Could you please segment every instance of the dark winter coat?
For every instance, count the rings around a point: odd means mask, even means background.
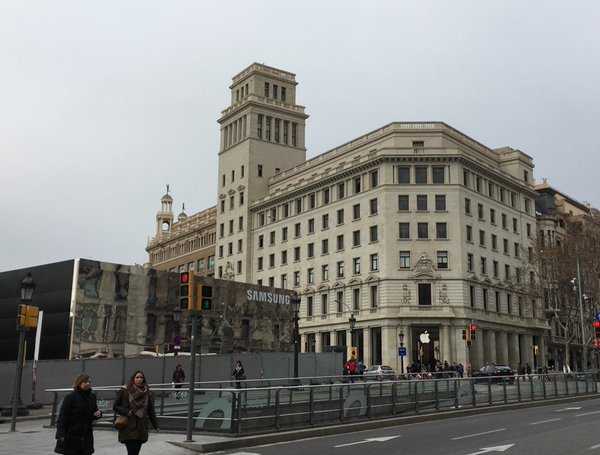
[[[56,439],[60,438],[64,438],[63,444],[60,444],[63,450],[61,453],[68,455],[89,455],[94,453],[94,446],[92,426],[92,421],[98,418],[93,415],[98,409],[95,394],[90,391],[85,391],[78,389],[66,395],[62,403],[56,425]]]
[[[128,421],[127,426],[119,431],[118,437],[118,441],[122,443],[128,440],[136,440],[144,442],[148,441],[148,418],[154,429],[158,428],[154,407],[154,397],[149,393],[147,410],[148,416],[141,418],[134,414],[129,415],[129,395],[126,387],[124,385],[117,393],[113,408],[116,413],[120,415],[128,415]]]

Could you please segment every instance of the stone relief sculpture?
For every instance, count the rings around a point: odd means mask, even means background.
[[[440,289],[439,294],[439,299],[442,304],[449,304],[449,299],[447,293],[447,285],[445,284],[443,284]]]
[[[402,304],[406,305],[410,304],[411,298],[411,294],[410,290],[406,284],[405,285],[404,283],[403,288]]]

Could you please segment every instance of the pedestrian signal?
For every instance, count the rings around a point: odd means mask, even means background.
[[[467,336],[467,331],[468,330],[464,329],[462,331],[462,338],[463,340],[467,340],[468,339]]]
[[[19,304],[18,306],[17,323],[17,327],[20,328],[24,328],[26,324],[27,305],[23,304]]]
[[[30,328],[37,328],[38,324],[39,312],[39,307],[35,306],[27,305],[26,311],[25,326],[25,327]]]
[[[471,340],[475,340],[476,336],[476,324],[474,323],[473,322],[470,326],[470,338]]]
[[[212,286],[206,285],[202,285],[201,288],[201,310],[210,310],[212,309],[212,305],[213,291]]]

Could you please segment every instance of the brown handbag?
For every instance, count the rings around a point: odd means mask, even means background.
[[[128,416],[118,415],[117,415],[115,420],[113,424],[113,428],[118,430],[122,429],[126,427],[128,423]]]

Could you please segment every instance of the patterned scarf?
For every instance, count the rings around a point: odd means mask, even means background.
[[[129,408],[133,410],[136,415],[140,418],[144,417],[147,413],[148,399],[149,393],[149,389],[147,385],[143,385],[138,387],[136,384],[132,384],[128,389],[129,401]]]

